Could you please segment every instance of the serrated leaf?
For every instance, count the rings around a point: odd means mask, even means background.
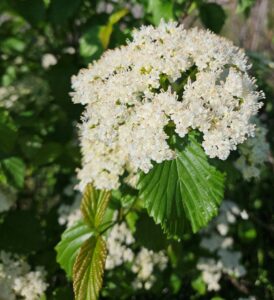
[[[9,157],[11,158],[4,159],[1,163],[2,166],[6,176],[8,178],[8,182],[18,188],[19,188],[23,187],[24,183],[25,173],[25,165],[23,161],[20,158],[16,157]]]
[[[101,224],[111,195],[111,191],[98,190],[94,188],[91,184],[88,184],[85,189],[81,205],[81,211],[85,221],[91,228],[98,228]]]
[[[104,269],[107,252],[106,245],[105,241],[99,236],[93,236],[85,242],[81,248],[74,265],[73,272],[73,286],[76,300],[97,300],[99,297],[99,292],[102,286]]]
[[[79,221],[74,225],[66,230],[62,235],[61,240],[55,248],[57,252],[57,261],[66,272],[67,275],[70,279],[72,276],[72,272],[74,263],[82,245],[85,241],[91,237],[92,233],[89,227],[81,221]]]
[[[220,5],[216,3],[203,3],[199,8],[199,13],[202,23],[209,29],[216,33],[220,32],[225,22],[226,18],[226,14],[221,5]]]
[[[142,174],[138,186],[140,190],[140,197],[144,200],[144,204],[150,214],[154,219],[156,223],[161,223],[163,229],[170,235],[176,237],[181,237],[190,226],[195,233],[202,227],[206,225],[211,218],[217,214],[218,206],[223,196],[224,186],[224,176],[208,163],[206,155],[194,136],[189,136],[187,145],[180,151],[176,150],[177,154],[177,158],[171,161],[166,161],[160,164],[155,165],[153,169],[147,174]]]

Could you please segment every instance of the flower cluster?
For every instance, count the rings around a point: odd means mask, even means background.
[[[79,208],[80,206],[81,201],[80,198],[76,198],[72,204],[73,205],[69,205],[63,204],[59,207],[58,212],[59,216],[58,221],[60,225],[66,225],[67,227],[71,227],[75,222],[81,219],[81,212]]]
[[[14,192],[10,187],[2,185],[0,185],[0,213],[6,211],[7,211],[12,207],[16,200],[16,196]]]
[[[159,163],[174,158],[175,154],[168,144],[167,126],[171,126],[180,137],[184,137],[190,130],[195,129],[203,133],[203,146],[208,156],[226,159],[231,151],[238,145],[254,134],[255,126],[251,121],[251,117],[256,114],[261,105],[259,101],[263,97],[263,93],[257,92],[254,80],[247,75],[249,67],[244,52],[229,41],[210,32],[196,29],[186,30],[174,22],[162,22],[158,27],[144,26],[134,32],[132,41],[128,42],[126,46],[107,51],[101,58],[72,78],[72,95],[74,103],[80,103],[86,106],[80,127],[82,154],[82,168],[78,174],[81,190],[90,182],[100,189],[114,189],[119,187],[119,177],[124,174],[135,174],[140,170],[147,172],[153,167],[152,161]]]
[[[215,218],[204,232],[205,236],[204,235],[201,241],[201,247],[208,250],[212,254],[216,254],[217,259],[210,257],[203,257],[199,259],[197,267],[202,273],[202,279],[206,284],[209,291],[213,290],[218,291],[221,287],[219,283],[223,273],[237,278],[244,276],[246,273],[244,266],[240,264],[241,256],[241,252],[233,250],[233,238],[229,236],[229,225],[236,223],[237,218],[248,219],[248,215],[246,211],[240,211],[239,207],[234,203],[230,201],[224,201],[221,207],[219,216]]]
[[[133,282],[133,287],[137,289],[143,288],[148,290],[152,287],[156,280],[154,273],[156,267],[159,271],[163,271],[167,267],[168,259],[164,252],[165,251],[154,252],[143,247],[137,255],[135,259],[132,267],[132,271],[138,275]]]
[[[27,105],[34,105],[39,108],[42,104],[46,103],[51,98],[49,86],[46,81],[36,76],[26,76],[21,79],[16,80],[12,85],[0,87],[0,108],[2,107],[12,111],[20,112],[26,109]]]
[[[46,274],[43,268],[38,267],[33,272],[27,262],[17,256],[13,256],[9,253],[2,251],[0,253],[0,300],[14,300],[20,298],[20,299],[33,300],[40,300],[47,288],[47,283],[45,283],[45,278]]]
[[[258,178],[265,163],[269,161],[270,151],[270,146],[266,138],[267,133],[267,129],[258,122],[256,129],[256,136],[252,139],[248,139],[246,142],[239,146],[240,157],[236,160],[235,165],[238,170],[242,173],[244,179],[248,181],[253,178]]]
[[[121,223],[114,226],[111,230],[108,237],[107,242],[109,251],[106,263],[106,269],[109,270],[113,269],[126,263],[129,263],[131,267],[131,271],[137,275],[132,284],[134,289],[141,289],[143,288],[148,290],[152,287],[156,280],[154,273],[155,269],[162,271],[166,268],[168,262],[168,258],[163,251],[158,252],[154,252],[142,246],[136,254],[132,249],[132,245],[135,241],[135,240],[130,230],[125,223]]]
[[[109,270],[113,269],[127,262],[132,262],[134,258],[134,253],[130,247],[135,241],[133,236],[131,232],[126,225],[126,223],[122,223],[114,225],[110,232],[107,240],[108,250],[108,254],[106,262],[106,269]]]

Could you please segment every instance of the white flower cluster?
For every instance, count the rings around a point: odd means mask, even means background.
[[[46,290],[48,285],[45,281],[46,274],[43,268],[37,267],[35,271],[31,271],[31,269],[27,262],[17,256],[13,256],[9,253],[2,251],[0,253],[0,300],[15,300],[19,298],[27,300],[39,300],[42,296]]]
[[[3,107],[9,110],[17,111],[21,111],[25,109],[25,107],[31,103],[37,106],[47,102],[51,96],[50,95],[50,90],[48,85],[46,81],[36,76],[25,76],[25,77],[14,82],[12,85],[0,87],[0,107]]]
[[[108,255],[106,263],[106,269],[109,270],[113,269],[126,263],[130,263],[131,267],[131,271],[136,274],[136,277],[132,284],[135,289],[150,289],[156,281],[156,277],[153,273],[157,267],[162,272],[166,267],[168,262],[168,258],[163,251],[158,252],[154,252],[143,247],[135,254],[130,247],[135,241],[133,236],[131,232],[125,223],[115,225],[110,232],[107,240],[108,250]]]
[[[135,259],[132,267],[132,271],[138,275],[133,282],[133,286],[135,289],[139,289],[143,288],[148,290],[152,287],[156,280],[154,273],[155,267],[159,270],[162,271],[167,267],[168,259],[163,251],[158,252],[154,252],[145,248],[141,248],[140,252],[137,255]]]
[[[81,142],[83,159],[82,168],[79,172],[80,186],[81,191],[87,183],[93,183],[98,189],[116,189],[119,185],[119,177],[126,172],[133,175],[140,170],[147,172],[152,168],[152,161],[159,163],[165,160],[173,159],[175,154],[168,145],[165,129],[168,124],[174,126],[175,132],[182,138],[191,130],[196,129],[203,133],[203,146],[208,156],[226,159],[231,151],[236,149],[237,144],[241,143],[254,134],[255,126],[250,120],[261,106],[259,99],[263,98],[263,93],[257,92],[254,80],[247,75],[248,66],[244,52],[228,41],[210,32],[196,29],[186,30],[174,22],[162,22],[158,27],[144,26],[133,33],[133,40],[123,47],[108,51],[97,61],[72,78],[73,101],[86,106],[80,127]]]
[[[265,163],[269,161],[270,150],[270,146],[266,138],[267,133],[267,129],[260,124],[257,124],[255,137],[247,140],[246,142],[239,146],[240,157],[236,160],[235,165],[238,170],[242,173],[244,179],[248,181],[253,178],[258,178]]]
[[[12,206],[16,200],[16,196],[13,190],[7,186],[0,185],[0,213],[6,211],[8,211]]]
[[[69,205],[63,204],[59,207],[58,212],[59,215],[58,222],[61,225],[66,225],[67,227],[71,227],[75,222],[81,219],[81,212],[79,208],[80,207],[81,199],[82,198],[77,197],[72,204],[73,205]]]
[[[61,225],[66,225],[67,228],[71,227],[75,222],[81,219],[81,214],[80,207],[82,195],[77,191],[74,188],[74,187],[76,183],[76,179],[75,177],[71,178],[71,182],[66,186],[63,192],[65,196],[75,199],[71,205],[67,204],[61,204],[59,208],[58,209],[58,215],[59,215],[58,219],[58,223]]]
[[[127,262],[132,262],[134,258],[134,253],[130,247],[135,241],[133,236],[131,232],[126,225],[126,223],[122,223],[114,225],[109,234],[107,240],[108,254],[106,262],[106,270],[110,270]]]
[[[232,249],[234,241],[232,237],[228,236],[230,225],[235,223],[238,217],[245,219],[249,218],[246,211],[241,211],[236,204],[230,201],[223,201],[219,216],[213,220],[205,231],[206,235],[201,241],[201,247],[208,250],[211,253],[216,255],[217,259],[205,257],[200,258],[197,265],[197,268],[202,271],[202,276],[203,280],[206,284],[209,291],[213,290],[218,291],[221,287],[219,283],[223,273],[235,277],[243,277],[246,273],[245,267],[240,264],[241,257],[241,253]]]

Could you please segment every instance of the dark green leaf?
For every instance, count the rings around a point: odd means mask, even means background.
[[[191,226],[193,231],[196,232],[202,227],[206,225],[211,218],[217,214],[219,204],[223,196],[224,186],[224,176],[208,163],[206,155],[194,136],[189,135],[188,142],[184,149],[177,153],[177,158],[171,161],[166,161],[160,164],[155,165],[153,169],[147,174],[142,174],[139,184],[140,196],[144,201],[144,205],[157,224],[161,223],[164,231],[173,236],[177,237],[181,237],[186,230]]]
[[[67,276],[71,278],[72,276],[72,272],[74,263],[81,246],[88,239],[89,239],[92,233],[89,227],[81,221],[66,230],[62,235],[61,240],[56,247],[57,255],[57,261],[66,272]]]
[[[53,297],[49,299],[54,300],[72,300],[74,299],[72,289],[71,289],[67,287],[59,287],[53,291]]]
[[[50,19],[54,24],[58,24],[62,25],[63,24],[71,17],[75,14],[80,5],[82,1],[83,0],[51,0],[49,8],[49,15]]]
[[[154,222],[152,218],[151,218],[146,214],[142,214],[139,218],[136,225],[136,231],[134,235],[136,239],[136,241],[146,248],[150,250],[157,251],[159,251],[165,248],[167,244],[167,240],[165,236],[162,231],[161,227]]]
[[[11,0],[10,3],[11,7],[20,15],[31,24],[34,25],[38,24],[41,21],[45,18],[45,14],[46,12],[44,2],[43,0]]]
[[[6,154],[8,154],[12,151],[16,141],[17,134],[16,130],[5,124],[1,122],[0,123],[0,152],[2,152]]]
[[[23,161],[20,158],[16,157],[9,157],[11,158],[4,159],[1,163],[3,169],[7,178],[8,178],[8,182],[18,188],[22,188],[24,184],[25,170],[25,165]]]
[[[225,22],[226,18],[226,14],[222,7],[218,4],[214,3],[203,3],[199,8],[199,12],[202,22],[205,26],[206,27],[216,33],[220,32]]]
[[[46,164],[52,163],[53,162],[61,155],[62,151],[62,147],[60,144],[53,142],[46,144],[34,154],[32,158],[33,164],[37,165],[35,166],[40,166]]]
[[[28,254],[43,248],[45,246],[44,241],[45,243],[44,234],[41,225],[39,221],[35,216],[33,212],[25,211],[12,211],[7,214],[4,221],[0,226],[0,249],[20,254]]]
[[[99,236],[93,236],[84,243],[77,257],[73,270],[73,284],[75,296],[76,300],[97,300],[99,297],[99,293],[102,286],[104,269],[107,252],[106,245],[105,241]]]

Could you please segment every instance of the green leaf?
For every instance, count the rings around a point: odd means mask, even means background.
[[[25,172],[25,165],[23,161],[20,158],[16,157],[10,157],[12,158],[4,159],[1,163],[2,167],[9,182],[11,184],[18,188],[22,188],[24,184]]]
[[[59,24],[60,25],[64,24],[67,20],[75,14],[79,7],[82,1],[83,0],[51,0],[49,8],[49,17],[51,21],[55,24]]]
[[[163,249],[167,246],[167,240],[161,229],[161,227],[154,222],[152,218],[151,218],[146,214],[141,214],[137,222],[136,227],[136,231],[134,235],[135,238],[138,243],[146,248],[157,252]]]
[[[226,18],[226,14],[222,7],[218,4],[214,3],[203,3],[199,8],[199,13],[201,20],[205,27],[206,27],[216,33],[220,32],[225,22]]]
[[[2,51],[4,51],[6,53],[11,54],[15,52],[21,52],[21,53],[25,50],[26,46],[26,43],[22,40],[18,38],[14,37],[10,37],[3,41],[2,46]]]
[[[207,290],[206,291],[206,286],[201,276],[197,277],[197,278],[192,280],[191,283],[192,288],[197,291],[199,295],[205,295]]]
[[[248,17],[251,9],[256,3],[256,0],[238,0],[238,3],[236,12],[238,13],[242,13],[247,17]]]
[[[152,21],[154,25],[158,25],[159,24],[161,19],[163,19],[166,21],[173,19],[174,19],[174,9],[172,1],[166,0],[149,0],[148,8],[148,12],[152,14]]]
[[[90,227],[94,229],[98,228],[101,224],[102,223],[111,194],[111,192],[110,191],[98,190],[93,187],[92,184],[88,184],[85,189],[81,205],[81,211],[84,218],[84,220]]]
[[[44,232],[41,225],[39,221],[36,217],[34,211],[10,211],[5,217],[4,222],[0,224],[0,249],[20,254],[28,254],[45,248],[45,237]]]
[[[176,150],[177,158],[171,161],[166,161],[160,164],[156,164],[152,170],[147,174],[142,174],[138,186],[140,190],[140,196],[144,201],[144,205],[157,224],[161,223],[163,229],[170,235],[176,237],[181,237],[190,226],[195,233],[202,227],[206,225],[211,218],[217,214],[218,205],[223,197],[224,187],[224,176],[208,163],[207,157],[202,148],[193,135],[189,135],[187,144],[182,151]]]
[[[99,236],[93,236],[84,243],[77,257],[73,270],[73,284],[75,296],[76,300],[97,300],[99,297],[99,292],[102,286],[104,269],[105,262],[107,253],[106,244],[104,240]]]
[[[17,135],[17,131],[13,127],[9,126],[8,125],[1,122],[0,123],[0,141],[1,139],[0,146],[0,152],[2,152],[6,154],[10,154],[10,153],[13,149],[15,144]]]
[[[37,152],[33,155],[32,160],[33,164],[37,166],[41,166],[41,165],[53,163],[62,153],[62,145],[55,142],[49,142],[49,143],[42,146],[41,149],[37,150]]]
[[[101,42],[99,37],[99,33],[101,29],[101,26],[92,26],[86,30],[80,38],[79,41],[79,48],[80,54],[84,59],[86,64],[87,63],[88,63],[95,59],[98,59],[102,53],[103,53],[104,49]]]
[[[52,300],[72,300],[74,299],[72,290],[68,287],[57,287],[53,292]]]
[[[39,22],[45,18],[46,12],[45,6],[43,0],[11,0],[9,4],[15,11],[31,24],[34,25],[38,24]]]
[[[61,240],[55,248],[57,252],[57,261],[66,272],[67,275],[70,279],[72,276],[72,272],[74,263],[77,256],[80,250],[80,248],[85,241],[91,237],[92,233],[89,227],[81,221],[71,227],[66,230],[62,235]]]
[[[99,38],[102,44],[104,49],[107,49],[109,44],[111,35],[113,31],[113,25],[114,25],[120,21],[127,13],[128,15],[128,9],[123,9],[121,10],[116,12],[111,15],[107,24],[108,25],[102,26],[101,27],[99,33]]]

